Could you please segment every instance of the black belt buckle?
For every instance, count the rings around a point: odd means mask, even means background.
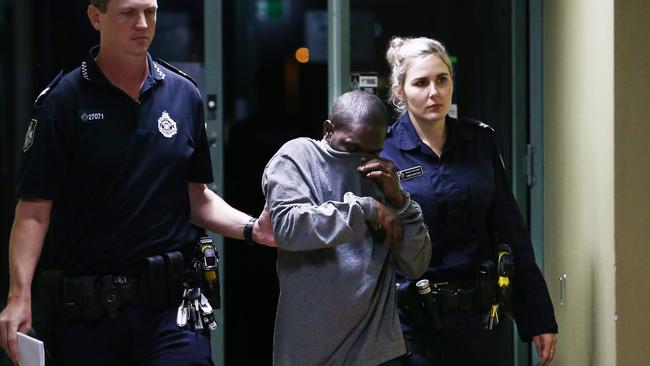
[[[123,276],[117,276],[105,275],[101,277],[100,302],[102,307],[111,319],[116,319],[118,315],[118,311],[122,303],[122,297],[120,296],[120,292],[116,284],[121,283],[126,284],[126,278]]]
[[[118,311],[122,305],[129,303],[138,303],[139,299],[136,280],[122,275],[105,275],[100,277],[101,289],[99,292],[99,297],[101,305],[111,319],[114,319],[118,317]]]

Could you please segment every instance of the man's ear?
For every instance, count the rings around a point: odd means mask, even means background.
[[[323,138],[327,140],[328,139],[330,138],[333,133],[335,129],[334,124],[329,120],[325,120],[325,121],[323,124]]]
[[[87,14],[91,24],[95,30],[100,30],[101,26],[100,14],[101,14],[100,10],[95,6],[93,5],[89,5],[87,9]]]

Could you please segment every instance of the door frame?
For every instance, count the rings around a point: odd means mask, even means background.
[[[204,3],[204,47],[205,51],[204,58],[205,82],[203,91],[205,120],[212,164],[214,182],[207,186],[213,191],[223,197],[223,155],[224,141],[223,118],[223,57],[222,0],[206,1]],[[214,310],[215,320],[219,326],[216,331],[211,333],[212,359],[216,365],[225,365],[225,329],[226,325],[224,316],[225,308],[225,254],[223,237],[210,232],[209,234],[212,238],[220,256],[220,263],[219,270],[220,284],[221,308]]]
[[[529,0],[526,4],[515,0],[511,0],[512,15],[511,19],[512,89],[512,164],[511,168],[513,191],[522,212],[527,219],[537,265],[544,270],[543,205],[543,59],[543,7],[542,0]],[[514,366],[537,364],[539,357],[531,344],[522,343],[515,327],[514,332]]]
[[[341,95],[351,89],[350,76],[350,0],[328,0],[327,8],[328,28],[328,111],[332,107],[336,99]]]

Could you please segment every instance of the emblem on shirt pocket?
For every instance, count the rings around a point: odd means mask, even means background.
[[[167,138],[171,138],[173,136],[177,133],[177,127],[176,122],[170,117],[169,112],[163,111],[161,116],[158,120],[158,128],[161,134]]]
[[[23,146],[23,151],[26,152],[30,149],[33,144],[35,134],[35,130],[38,122],[36,119],[31,119],[26,134]]]
[[[403,181],[415,178],[423,175],[423,170],[421,166],[417,166],[403,170],[397,172],[397,175],[400,181]]]

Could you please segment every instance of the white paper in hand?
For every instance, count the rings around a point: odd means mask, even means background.
[[[44,342],[17,331],[17,338],[19,358],[19,362],[20,366],[45,366],[45,361]]]

